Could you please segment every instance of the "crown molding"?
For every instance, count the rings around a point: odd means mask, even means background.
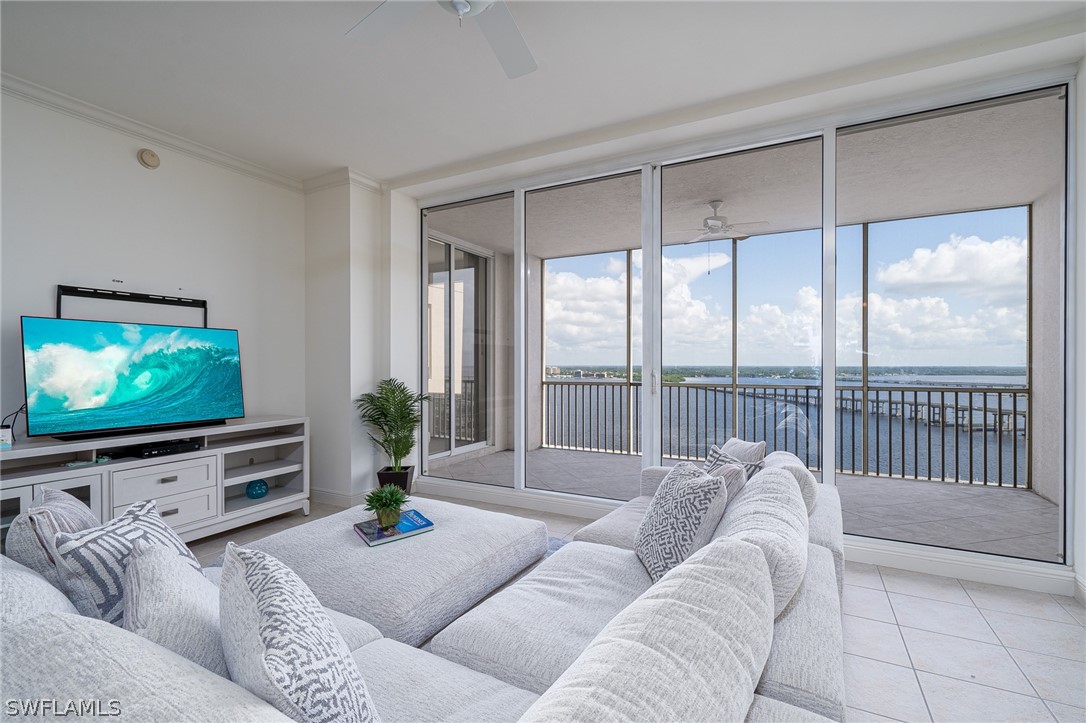
[[[0,76],[0,92],[8,96],[24,100],[49,109],[141,140],[202,161],[296,192],[303,191],[303,184],[299,179],[276,172],[245,160],[69,96],[3,72]]]
[[[332,171],[306,179],[302,183],[304,193],[308,194],[344,185],[349,185],[378,194],[382,194],[385,188],[380,182],[347,167],[343,167]]]

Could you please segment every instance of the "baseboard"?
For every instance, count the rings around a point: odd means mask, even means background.
[[[616,509],[623,502],[596,498],[588,498],[543,490],[519,490],[483,484],[419,476],[414,483],[414,491],[418,493],[450,498],[455,498],[570,516],[591,520],[597,519]]]
[[[1082,604],[1086,605],[1086,579],[1079,577],[1075,577],[1075,587],[1074,596]]]
[[[310,487],[310,498],[311,502],[338,507],[346,509],[355,506],[364,502],[365,495],[353,496],[338,492],[328,491]]]
[[[1076,580],[1073,570],[1063,565],[1024,560],[1013,560],[979,553],[945,549],[894,541],[845,535],[845,559],[851,561],[873,564],[991,584],[1001,585],[1068,596],[1082,594],[1082,580]]]

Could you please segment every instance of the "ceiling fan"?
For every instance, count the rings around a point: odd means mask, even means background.
[[[719,216],[719,209],[724,203],[720,200],[712,200],[708,202],[713,214],[703,219],[703,226],[699,228],[678,230],[665,234],[670,236],[682,234],[698,233],[699,235],[683,243],[730,239],[743,240],[748,238],[750,234],[745,232],[752,226],[768,225],[769,221],[761,221],[738,223],[730,223],[727,216]]]
[[[464,18],[474,18],[482,31],[508,78],[514,79],[535,71],[538,66],[504,0],[437,0],[437,4],[447,11],[457,16],[462,26]],[[392,33],[421,8],[432,4],[413,0],[385,0],[346,32],[347,36],[372,44]]]

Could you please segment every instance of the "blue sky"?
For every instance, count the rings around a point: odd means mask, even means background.
[[[870,348],[872,365],[995,365],[1016,366],[1025,364],[1025,242],[1028,220],[1025,207],[877,223],[869,227]],[[820,344],[821,231],[814,230],[754,237],[739,242],[738,344],[740,365],[818,365]],[[562,365],[620,364],[624,362],[624,252],[547,261],[547,363]],[[728,364],[730,360],[731,310],[731,241],[717,241],[664,247],[664,365]],[[861,277],[860,226],[838,229],[838,365],[858,365]],[[634,283],[635,298],[640,296],[639,268]]]

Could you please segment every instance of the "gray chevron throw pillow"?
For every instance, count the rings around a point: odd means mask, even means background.
[[[694,463],[682,462],[672,468],[657,489],[638,531],[634,550],[654,582],[683,561],[691,554],[708,543],[723,514],[728,497],[725,477],[711,476]]]
[[[740,456],[730,452],[714,444],[710,449],[704,464],[704,470],[711,473],[726,464],[733,464],[740,465],[745,469],[747,479],[751,478],[764,467],[764,455],[746,455]],[[764,442],[761,448],[764,454]]]
[[[154,499],[133,504],[120,516],[102,525],[74,533],[57,533],[55,540],[58,561],[57,566],[65,592],[81,614],[119,625],[123,625],[124,599],[124,571],[135,544],[139,540],[173,549],[193,567],[199,571],[199,564],[186,545],[159,515]]]
[[[220,621],[223,649],[231,679],[295,720],[310,723],[378,723],[379,719],[361,674],[344,641],[315,595],[295,573],[275,558],[262,552],[238,547],[230,542],[225,554],[220,587]]]

